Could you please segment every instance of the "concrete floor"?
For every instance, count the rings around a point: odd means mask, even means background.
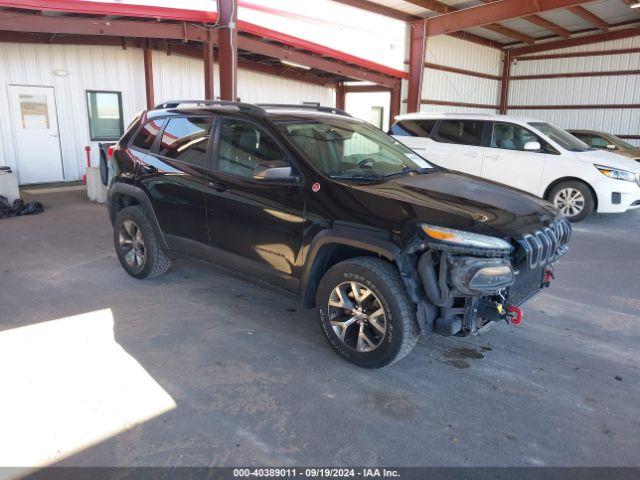
[[[167,276],[142,282],[126,276],[113,253],[111,230],[104,207],[84,201],[83,192],[36,195],[45,204],[45,214],[0,221],[0,340],[13,332],[33,332],[40,325],[50,325],[39,351],[27,340],[20,360],[0,364],[0,373],[20,372],[25,361],[50,367],[66,351],[81,347],[87,336],[58,332],[52,320],[94,312],[108,312],[113,321],[112,347],[129,361],[91,374],[92,348],[84,348],[74,362],[45,375],[53,389],[28,398],[10,384],[1,386],[20,406],[10,414],[25,419],[24,428],[46,433],[53,443],[62,434],[59,409],[90,412],[81,421],[72,415],[63,421],[70,431],[80,423],[78,440],[64,447],[47,446],[33,464],[121,466],[146,465],[191,465],[528,466],[640,466],[640,281],[640,212],[591,218],[575,227],[571,252],[558,264],[556,284],[528,304],[521,327],[499,325],[480,338],[424,338],[410,356],[389,368],[370,372],[350,365],[334,354],[322,336],[314,313],[301,311],[296,299],[265,284],[255,284],[224,269],[186,261],[175,261]],[[132,394],[144,381],[153,384],[146,394],[161,397],[146,411],[89,434],[94,422],[108,420],[105,397]],[[116,384],[107,395],[100,390],[101,374]],[[76,364],[87,362],[89,372],[71,380]],[[141,379],[120,385],[117,380],[135,370]],[[20,433],[0,430],[5,447]],[[28,379],[12,377],[37,389],[38,373]],[[40,424],[33,428],[29,409],[38,410]],[[127,410],[129,403],[120,398],[117,411]],[[7,396],[0,396],[0,411],[6,411]]]

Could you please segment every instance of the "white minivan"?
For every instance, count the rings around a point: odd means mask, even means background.
[[[617,213],[640,207],[640,162],[610,152],[593,149],[564,130],[540,120],[498,115],[417,113],[398,116],[390,131],[391,135],[423,157],[439,166],[484,178],[519,189],[549,200],[572,221],[580,221],[593,211],[604,213]]]

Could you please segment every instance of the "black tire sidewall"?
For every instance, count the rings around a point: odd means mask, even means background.
[[[348,271],[342,268],[332,268],[322,279],[319,286],[316,304],[323,333],[335,351],[341,356],[350,362],[365,368],[379,368],[389,364],[394,360],[402,348],[403,324],[399,319],[402,314],[398,301],[387,287],[384,279],[379,277],[376,273],[352,262]],[[342,282],[356,281],[371,289],[380,301],[385,312],[387,324],[387,331],[381,345],[371,352],[364,353],[355,351],[344,344],[334,332],[330,322],[328,300],[334,288]]]
[[[99,170],[102,183],[106,186],[108,185],[108,168],[106,155],[104,151],[100,150]]]
[[[575,223],[583,220],[593,212],[595,205],[593,195],[590,188],[584,183],[576,181],[567,181],[559,184],[554,187],[549,194],[548,200],[555,206],[554,200],[558,192],[566,188],[573,188],[580,191],[585,199],[585,206],[579,214],[573,217],[566,217],[570,222]]]
[[[155,235],[152,228],[143,211],[139,206],[131,206],[125,208],[117,213],[115,218],[113,231],[114,235],[114,245],[117,257],[120,263],[127,273],[134,278],[143,279],[149,276],[153,268],[156,255],[155,248]],[[142,234],[145,250],[145,261],[142,268],[136,269],[129,265],[124,258],[123,252],[119,245],[119,232],[122,225],[125,220],[130,220],[134,222]]]

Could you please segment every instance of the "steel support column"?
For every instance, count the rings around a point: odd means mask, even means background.
[[[152,109],[155,105],[154,92],[153,73],[152,54],[152,50],[149,45],[148,40],[143,52],[144,67],[145,81],[145,89],[147,109]]]
[[[420,109],[423,75],[424,69],[426,41],[426,28],[427,22],[425,18],[408,24],[410,29],[409,62],[409,72],[407,102],[407,113],[418,112]]]
[[[218,40],[219,60],[220,97],[222,100],[237,101],[237,73],[238,61],[237,48],[238,44],[237,23],[237,0],[218,0],[219,16],[218,26],[219,30]]]
[[[345,86],[343,82],[338,82],[336,86],[335,92],[336,96],[335,102],[336,108],[343,110],[346,108],[346,93]]]
[[[214,93],[214,57],[212,33],[209,29],[207,40],[203,44],[204,74],[204,98],[207,100],[215,100]]]
[[[390,99],[389,122],[389,129],[392,126],[396,116],[400,114],[401,102],[401,83],[399,80],[390,92]]]
[[[502,74],[501,87],[499,109],[499,114],[507,114],[508,103],[509,89],[511,77],[511,66],[512,60],[511,55],[511,51],[507,50],[504,54],[503,59],[503,70]]]

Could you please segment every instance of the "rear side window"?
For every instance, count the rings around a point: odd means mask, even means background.
[[[481,145],[485,122],[478,120],[443,120],[440,124],[438,131],[434,139],[440,142],[477,146]]]
[[[140,129],[137,134],[132,141],[132,145],[140,149],[145,150],[150,150],[161,127],[164,120],[150,120],[143,125]]]
[[[206,165],[208,160],[207,151],[213,119],[211,118],[179,117],[169,119],[162,135],[160,148],[158,153],[163,156],[201,167]]]
[[[429,137],[436,123],[436,120],[403,120],[395,123],[391,128],[390,134],[397,136]]]

